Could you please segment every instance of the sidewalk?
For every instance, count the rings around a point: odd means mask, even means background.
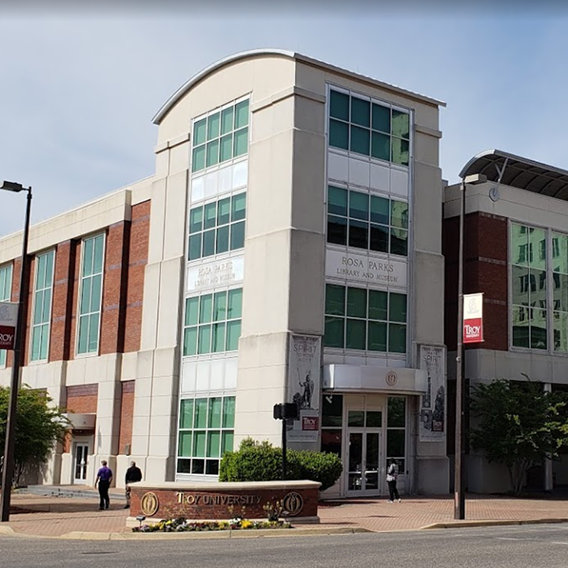
[[[114,532],[116,538],[133,534],[125,525],[130,510],[124,509],[124,497],[122,491],[116,490],[111,492],[111,505],[109,510],[99,512],[97,494],[86,489],[80,497],[65,496],[55,497],[16,492],[12,497],[12,511],[9,523],[0,523],[0,534],[15,533],[20,535],[58,537],[81,537],[81,533],[92,533],[83,537],[109,539]],[[453,520],[453,500],[452,496],[436,497],[409,496],[400,503],[389,503],[384,499],[357,499],[320,503],[319,514],[321,521],[320,525],[299,525],[303,533],[324,533],[360,531],[378,532],[400,530],[415,530],[433,525],[437,528],[459,524]],[[468,496],[466,503],[466,525],[473,521],[483,521],[498,524],[505,521],[516,522],[568,521],[568,500],[548,497],[514,499],[505,497],[479,496]]]

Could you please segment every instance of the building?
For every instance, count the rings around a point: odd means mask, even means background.
[[[148,480],[215,479],[222,454],[248,436],[281,445],[281,424],[273,418],[273,405],[282,402],[296,402],[300,415],[287,432],[290,447],[338,452],[344,463],[344,476],[328,493],[333,496],[385,494],[386,459],[398,459],[402,490],[441,493],[449,491],[449,467],[446,452],[444,309],[444,260],[442,254],[442,184],[439,159],[439,101],[289,51],[259,50],[234,55],[212,65],[184,84],[157,113],[156,171],[152,177],[33,227],[30,246],[33,263],[22,382],[47,390],[57,403],[67,408],[75,428],[67,446],[58,450],[44,478],[47,483],[92,483],[100,459],[108,459],[120,485],[127,462],[135,458]],[[21,235],[0,239],[0,293],[15,300]],[[1,383],[8,384],[9,368],[0,372]]]
[[[488,150],[473,157],[464,167],[460,175],[481,174],[487,176],[487,183],[467,186],[465,204],[464,293],[484,292],[484,342],[467,346],[465,353],[465,377],[471,384],[503,378],[513,381],[525,381],[526,377],[543,383],[546,390],[568,390],[568,228],[566,222],[568,214],[568,171],[497,150]],[[456,299],[458,255],[459,205],[459,184],[448,187],[445,193],[444,220],[444,253],[446,260],[446,343],[448,347],[448,400],[455,400]],[[468,487],[473,492],[504,492],[510,489],[508,474],[504,468],[487,462],[479,453],[472,452],[468,457]],[[565,454],[557,461],[549,461],[528,473],[527,482],[528,487],[551,490],[555,487],[568,484],[568,460]],[[448,455],[454,455],[453,429],[448,438]],[[449,422],[453,424],[453,407],[449,405]]]

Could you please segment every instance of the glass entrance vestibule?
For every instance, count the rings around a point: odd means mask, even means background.
[[[407,397],[378,394],[339,394],[324,391],[322,409],[321,451],[335,453],[340,456],[343,464],[343,473],[337,484],[326,492],[331,496],[370,496],[385,495],[388,491],[386,480],[387,463],[394,458],[399,468],[399,489],[404,491],[406,485],[407,469]]]

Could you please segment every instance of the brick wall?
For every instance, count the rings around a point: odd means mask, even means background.
[[[130,381],[125,381],[121,383],[121,403],[120,418],[119,441],[119,445],[118,454],[126,454],[126,446],[131,446],[132,440],[132,432],[134,405],[135,389],[135,380]]]
[[[83,414],[89,414],[96,413],[97,409],[98,393],[98,384],[87,384],[89,385],[69,386],[66,389],[66,408],[68,413]]]
[[[465,240],[464,255],[464,294],[480,292],[484,292],[484,343],[468,345],[467,348],[479,348],[495,350],[508,350],[508,270],[507,266],[508,254],[508,240],[507,219],[499,216],[478,212],[466,216],[464,227]],[[445,342],[449,350],[455,350],[457,338],[457,294],[459,243],[459,217],[443,220],[443,253],[446,258],[445,291]]]

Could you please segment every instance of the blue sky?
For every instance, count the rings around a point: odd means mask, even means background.
[[[494,147],[568,170],[565,133],[568,129],[567,97],[568,11],[553,3],[541,3],[531,9],[509,1],[497,8],[487,1],[468,9],[446,9],[442,3],[399,1],[395,10],[384,2],[317,3],[304,10],[299,0],[277,10],[257,10],[252,3],[240,14],[228,5],[211,3],[194,11],[170,0],[158,10],[125,4],[120,11],[98,2],[97,9],[71,10],[77,3],[63,4],[46,14],[37,3],[22,1],[0,8],[0,109],[0,178],[34,186],[33,222],[40,221],[153,173],[157,128],[150,119],[173,92],[200,69],[229,54],[262,46],[293,50],[447,102],[441,113],[442,138],[440,159],[444,178],[454,183],[461,168],[473,155]],[[25,198],[0,191],[0,236],[22,228]]]

